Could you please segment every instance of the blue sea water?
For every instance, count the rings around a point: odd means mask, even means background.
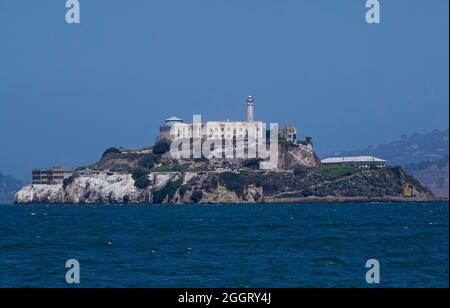
[[[81,287],[369,287],[365,280],[367,259],[378,259],[381,267],[381,282],[377,287],[449,287],[449,252],[448,203],[379,203],[375,204],[330,204],[250,205],[164,206],[149,205],[141,206],[74,206],[38,205],[22,206],[0,205],[0,287],[67,287],[65,262],[69,259],[78,259],[81,267]]]

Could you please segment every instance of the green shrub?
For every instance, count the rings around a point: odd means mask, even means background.
[[[259,164],[261,160],[262,159],[256,158],[251,158],[253,159],[248,159],[242,162],[242,167],[246,168],[255,169],[259,169]]]
[[[63,180],[63,187],[64,189],[68,186],[74,182],[75,178],[75,176],[73,175]]]
[[[269,195],[274,194],[280,192],[281,188],[281,184],[277,182],[268,181],[264,183],[263,184],[262,186],[264,193]]]
[[[357,168],[355,167],[335,166],[321,166],[319,170],[319,173],[328,180],[332,181],[343,177],[352,175],[361,171]]]
[[[128,195],[124,195],[123,198],[123,202],[124,204],[128,204],[130,199],[130,196]]]
[[[195,203],[197,203],[201,201],[203,197],[203,192],[201,191],[195,191],[192,193],[191,200]]]
[[[151,169],[151,172],[181,172],[186,170],[186,166],[184,165],[162,165],[164,166],[155,167]]]
[[[120,154],[121,152],[120,150],[114,147],[111,147],[109,148],[103,153],[102,158],[106,157],[109,154]]]
[[[245,177],[242,175],[237,173],[229,172],[224,172],[219,175],[219,182],[223,185],[229,190],[234,191],[238,197],[243,197],[244,195],[245,181]]]
[[[302,197],[309,197],[313,195],[313,192],[308,188],[304,188],[306,189],[303,189],[302,193]]]
[[[181,186],[183,182],[180,178],[179,180],[174,181],[170,181],[170,182],[166,184],[166,186],[161,189],[157,191],[153,192],[153,203],[162,203],[166,197],[168,197],[168,201],[171,202],[176,192]]]
[[[147,175],[144,175],[135,180],[135,187],[139,188],[140,189],[144,189],[148,188],[148,187],[151,183],[152,182],[148,179]]]
[[[261,199],[261,194],[258,192],[256,192],[254,196],[254,200],[257,201]]]
[[[133,171],[132,176],[133,179],[136,180],[140,178],[149,174],[149,170],[142,168],[143,169],[138,169]]]
[[[181,186],[183,182],[182,179],[180,179],[178,180],[169,182],[165,187],[165,188],[167,192],[168,197],[169,195],[169,200],[172,200],[176,192]]]
[[[216,190],[218,186],[218,179],[215,177],[210,177],[212,178],[208,178],[203,184],[203,188],[210,192]]]
[[[182,187],[181,185],[180,191],[179,189],[181,197],[183,197],[186,193],[188,191],[191,189],[192,189],[192,187],[188,185],[183,185]]]
[[[153,203],[158,204],[164,203],[163,202],[167,195],[165,191],[159,190],[161,191],[157,191],[153,192]]]
[[[297,166],[293,169],[293,173],[295,176],[299,176],[303,177],[307,176],[308,172],[308,167],[304,166]]]
[[[163,154],[167,153],[170,149],[170,145],[171,145],[170,141],[166,140],[167,139],[163,139],[156,142],[153,148],[153,153],[156,154]]]
[[[150,169],[154,168],[155,163],[157,162],[156,155],[146,155],[145,157],[141,159],[138,163],[140,167],[148,169]]]

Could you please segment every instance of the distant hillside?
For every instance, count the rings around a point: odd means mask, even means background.
[[[433,132],[426,134],[415,134],[408,136],[402,136],[400,140],[364,149],[340,152],[332,155],[350,156],[371,155],[386,159],[391,165],[400,165],[410,173],[417,178],[435,194],[441,196],[448,196],[449,170],[449,131],[434,130]]]
[[[428,161],[422,162],[415,164],[411,164],[405,167],[408,173],[412,174],[415,177],[424,185],[430,189],[435,195],[449,197],[449,159],[448,155],[442,159],[434,161]]]
[[[409,136],[403,135],[400,140],[385,144],[378,145],[374,147],[372,146],[364,149],[339,152],[335,155],[351,156],[368,155],[368,154],[388,160],[390,164],[405,166],[412,164],[417,164],[423,162],[431,162],[441,160],[448,156],[449,140],[449,131],[436,130],[427,134],[414,134]]]
[[[0,172],[0,204],[3,203],[12,203],[14,200],[15,193],[20,190],[23,184],[21,181],[17,180],[10,176],[3,175],[1,171]]]

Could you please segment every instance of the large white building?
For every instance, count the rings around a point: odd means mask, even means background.
[[[264,137],[265,132],[265,128],[262,121],[254,121],[254,100],[252,96],[247,97],[247,120],[239,121],[221,120],[223,121],[208,121],[205,123],[185,123],[182,119],[175,117],[171,117],[165,120],[164,124],[160,126],[160,139],[165,139],[173,141],[180,138],[191,138],[196,137],[206,139],[228,139],[252,137],[257,140]]]
[[[321,160],[321,163],[325,165],[336,165],[356,167],[361,169],[382,168],[386,167],[386,161],[382,159],[376,157],[370,156],[359,156],[355,157],[332,157]]]

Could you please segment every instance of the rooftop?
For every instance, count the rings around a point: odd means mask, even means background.
[[[321,160],[321,163],[325,164],[338,163],[345,163],[366,162],[386,162],[386,160],[371,156],[357,156],[355,157],[332,157]]]
[[[177,117],[173,116],[168,118],[164,121],[167,122],[183,122],[183,120]]]
[[[183,124],[184,122],[183,120],[177,117],[173,116],[168,118],[165,120],[165,125],[167,126],[171,126],[177,124]]]

